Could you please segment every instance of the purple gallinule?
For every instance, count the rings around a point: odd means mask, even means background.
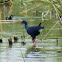
[[[41,30],[45,27],[40,26],[41,24],[41,23],[37,26],[28,26],[27,22],[24,20],[20,23],[22,24],[22,22],[25,26],[25,28],[28,34],[31,35],[33,42],[35,42],[35,47],[37,43],[36,39],[36,36],[40,34],[40,30]]]

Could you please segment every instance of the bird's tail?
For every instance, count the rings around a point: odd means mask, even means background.
[[[42,30],[44,27],[45,26],[42,26]]]
[[[41,23],[38,25],[41,26]]]

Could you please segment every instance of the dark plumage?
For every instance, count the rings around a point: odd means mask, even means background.
[[[37,26],[28,26],[27,22],[24,20],[20,23],[22,24],[22,22],[25,26],[25,28],[28,34],[31,35],[33,41],[34,39],[35,43],[36,46],[37,41],[36,40],[36,36],[40,34],[40,30],[41,30],[45,27],[40,26],[41,24],[41,23]]]
[[[38,25],[41,26],[41,23]]]
[[[2,39],[0,39],[0,43],[2,43]]]
[[[14,15],[13,14],[8,17],[6,17],[6,20],[12,20],[12,19]]]

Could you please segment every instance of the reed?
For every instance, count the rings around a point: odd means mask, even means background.
[[[24,62],[25,62],[25,61],[22,51],[21,53],[22,57]]]

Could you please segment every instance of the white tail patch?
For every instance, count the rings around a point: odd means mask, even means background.
[[[41,32],[43,30],[41,29],[38,31]]]

